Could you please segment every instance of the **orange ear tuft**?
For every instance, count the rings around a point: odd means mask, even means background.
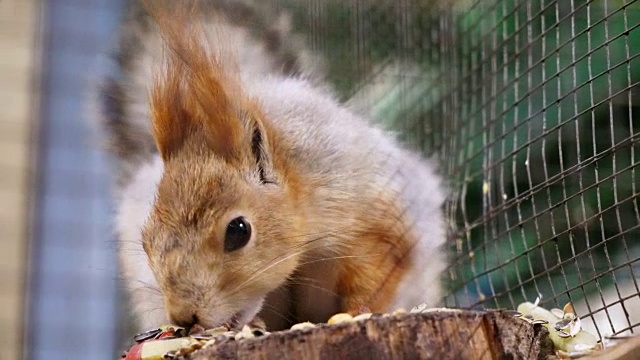
[[[165,161],[181,148],[190,137],[194,136],[204,140],[206,144],[214,153],[227,159],[239,156],[241,144],[248,141],[239,115],[242,96],[236,70],[237,66],[219,44],[214,45],[208,40],[204,29],[197,16],[196,7],[174,6],[153,7],[147,2],[147,8],[159,25],[165,46],[164,65],[157,77],[151,93],[151,111],[154,136],[159,151]],[[215,27],[216,35],[221,38],[221,27]]]
[[[162,157],[165,162],[174,153],[181,148],[187,137],[192,130],[193,125],[188,114],[185,110],[185,101],[179,74],[181,72],[174,68],[167,66],[163,74],[164,78],[156,81],[151,90],[151,120],[154,138],[158,149]]]

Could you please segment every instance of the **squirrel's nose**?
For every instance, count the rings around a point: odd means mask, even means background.
[[[170,319],[172,323],[181,327],[188,328],[198,323],[199,320],[197,314],[190,312],[186,312],[182,313],[170,313]]]

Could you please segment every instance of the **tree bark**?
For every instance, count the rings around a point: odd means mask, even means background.
[[[311,329],[275,332],[263,337],[236,341],[226,340],[191,354],[191,360],[219,359],[421,359],[544,359],[553,351],[545,329],[541,326],[528,323],[505,311],[471,311],[439,309],[423,313],[375,317],[364,321],[328,325],[324,324]]]

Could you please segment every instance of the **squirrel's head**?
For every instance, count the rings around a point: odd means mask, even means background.
[[[212,47],[203,44],[203,38],[195,26],[161,17],[159,22],[166,48],[165,60],[151,91],[151,117],[155,141],[164,163],[164,172],[158,186],[154,207],[142,233],[143,246],[163,295],[167,314],[172,322],[179,325],[200,324],[204,326],[239,325],[252,319],[260,309],[265,296],[284,282],[294,272],[303,251],[296,248],[306,227],[297,204],[298,181],[295,170],[287,168],[279,153],[284,145],[260,109],[260,104],[245,95],[232,62]]]

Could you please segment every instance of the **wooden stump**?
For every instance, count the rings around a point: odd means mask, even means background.
[[[419,359],[544,359],[553,351],[547,336],[547,330],[538,325],[533,325],[514,317],[510,312],[496,311],[468,311],[440,309],[425,313],[396,315],[334,325],[322,325],[306,330],[276,332],[264,337],[236,341],[227,340],[196,352],[189,357],[193,360],[218,359]]]

